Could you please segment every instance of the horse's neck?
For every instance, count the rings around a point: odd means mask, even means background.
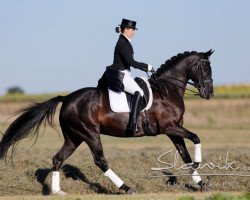
[[[168,90],[175,93],[175,94],[177,93],[182,96],[184,95],[185,90],[188,80],[186,71],[184,69],[184,65],[183,68],[178,67],[174,68],[171,69],[165,72],[164,75],[162,75],[160,79],[164,82]]]

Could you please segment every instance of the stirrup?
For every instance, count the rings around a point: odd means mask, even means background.
[[[126,130],[126,135],[130,137],[136,135],[134,134],[138,133],[138,130],[137,123],[128,123]]]
[[[142,127],[145,134],[145,135],[150,136],[155,136],[152,132],[149,127],[149,120],[148,119],[145,115],[145,113],[143,113],[143,117],[144,115],[142,122]]]

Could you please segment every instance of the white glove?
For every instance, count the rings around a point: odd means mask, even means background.
[[[148,65],[148,72],[151,72],[154,68],[153,69],[152,65]]]

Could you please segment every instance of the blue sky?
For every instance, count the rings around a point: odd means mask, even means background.
[[[106,66],[112,64],[114,47],[118,37],[114,30],[123,17],[137,21],[138,30],[132,41],[135,53],[135,59],[152,65],[157,68],[168,59],[177,54],[186,51],[206,51],[213,48],[215,52],[211,58],[215,85],[229,84],[250,83],[250,0],[212,0],[208,1],[202,0],[129,0],[125,1],[113,0],[52,0],[0,0],[0,65],[1,69],[0,88],[0,95],[4,95],[8,87],[19,86],[24,89],[26,93],[38,93],[66,91],[70,92],[86,86],[96,86],[98,80],[104,71]],[[140,76],[145,74],[137,70],[133,70],[134,75]]]

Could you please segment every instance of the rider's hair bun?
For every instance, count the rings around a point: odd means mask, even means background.
[[[118,34],[119,33],[121,32],[121,28],[120,27],[116,27],[115,30]]]

